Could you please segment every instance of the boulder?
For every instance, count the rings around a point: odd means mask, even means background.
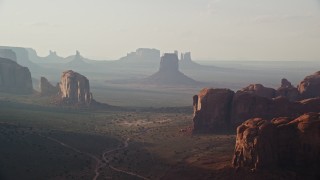
[[[316,168],[320,167],[320,113],[307,113],[293,120],[291,118],[285,117],[276,118],[270,121],[260,118],[249,119],[237,128],[237,134],[234,157],[232,163],[233,167],[239,167],[257,170],[262,169],[279,168],[277,167],[286,168],[307,168],[311,167]]]
[[[42,96],[46,96],[57,95],[59,91],[59,83],[57,86],[53,86],[45,77],[41,77],[40,82],[40,92]]]
[[[89,80],[84,76],[78,73],[71,70],[70,70],[63,72],[63,73],[61,77],[61,81],[59,85],[60,89],[60,95],[61,97],[63,102],[69,104],[73,104],[90,105],[93,99],[90,90]]]
[[[320,70],[312,75],[306,77],[298,86],[298,90],[300,94],[300,97],[303,99],[318,97],[320,96]]]
[[[231,109],[231,105],[234,93],[234,92],[228,89],[210,89],[206,88],[201,90],[198,96],[198,101],[197,106],[195,109],[193,123],[194,121],[194,127],[195,133],[197,130],[206,131],[215,131],[224,130],[228,127],[230,118],[230,114],[229,109]]]
[[[3,92],[11,93],[24,94],[29,94],[33,93],[33,88],[32,83],[31,74],[28,68],[24,67],[23,67],[12,60],[3,58],[0,58],[0,91]]]

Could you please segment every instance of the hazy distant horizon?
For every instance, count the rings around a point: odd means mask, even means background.
[[[66,1],[34,0],[25,1],[11,0],[0,0],[0,21],[2,25],[0,36],[0,45],[7,46],[27,47],[34,48],[40,56],[47,56],[50,50],[57,51],[58,55],[64,57],[74,54],[78,49],[84,57],[100,60],[116,60],[141,47],[161,49],[161,53],[177,51],[182,52],[192,51],[193,60],[223,60],[234,61],[241,60],[253,61],[257,60],[262,61],[304,61],[320,60],[320,54],[318,49],[320,45],[320,0],[273,0],[265,1],[245,0],[241,1],[231,0],[183,0],[159,1],[138,0],[134,1],[124,0],[113,1],[109,0],[70,0]]]

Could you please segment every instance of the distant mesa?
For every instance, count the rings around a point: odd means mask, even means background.
[[[70,105],[90,105],[93,101],[93,97],[91,91],[90,93],[90,88],[89,81],[86,77],[78,73],[71,70],[69,70],[62,73],[61,80],[59,84],[60,92],[60,97],[62,101],[62,103]]]
[[[10,59],[2,58],[0,58],[0,91],[3,92],[19,94],[32,94],[33,90],[31,74],[28,68],[20,65],[16,62]]]
[[[31,61],[30,61],[28,49],[19,47],[12,47],[4,46],[0,46],[0,49],[8,49],[13,51],[16,55],[16,62],[21,65],[25,67],[28,67],[32,72],[34,69],[38,69],[39,67]]]
[[[17,62],[17,58],[15,52],[13,50],[9,49],[0,49],[0,57],[7,59],[13,60],[13,61]]]
[[[41,96],[53,96],[58,94],[59,90],[59,84],[56,85],[58,86],[53,86],[45,77],[41,77],[40,80],[40,92]]]
[[[179,71],[179,61],[178,57],[176,53],[165,53],[161,58],[159,71],[145,79],[144,83],[160,85],[180,85],[195,86],[200,84],[200,83],[190,78]]]
[[[158,63],[160,59],[160,50],[147,48],[139,48],[134,52],[128,53],[127,56],[120,58],[119,61],[120,62],[124,61],[128,63],[132,62],[135,63],[139,62],[148,63]]]
[[[320,112],[320,103],[319,90],[320,92],[319,79],[320,73],[316,73],[307,77],[299,84],[298,89],[292,86],[290,82],[284,79],[282,80],[281,87],[277,90],[265,87],[260,84],[253,84],[236,92],[234,92],[228,89],[212,89],[206,88],[200,91],[199,94],[193,97],[194,115],[193,121],[194,123],[194,132],[213,132],[233,130],[236,127],[248,119],[257,117],[265,119],[270,119],[278,117],[284,117],[295,118],[303,113],[314,112]]]
[[[307,113],[295,119],[288,117],[278,117],[271,120],[272,121],[262,118],[255,118],[247,120],[237,128],[237,135],[234,155],[232,163],[233,167],[238,168],[245,168],[249,170],[266,170],[282,168],[283,169],[302,169],[310,171],[314,169],[319,169],[320,165],[320,113]]]

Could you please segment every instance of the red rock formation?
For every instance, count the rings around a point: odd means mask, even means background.
[[[244,123],[237,128],[237,134],[234,157],[232,164],[235,167],[242,167],[252,169],[265,169],[281,167],[283,168],[292,167],[304,168],[313,167],[320,167],[320,113],[307,113],[290,122],[291,118],[274,118],[271,122],[260,118],[256,118],[245,121]]]
[[[51,84],[45,77],[41,77],[40,82],[40,92],[42,96],[46,96],[57,95],[59,91],[59,85],[56,86],[56,87]]]
[[[90,90],[89,80],[84,76],[71,70],[63,72],[63,73],[61,77],[61,81],[59,85],[60,87],[60,94],[63,101],[64,102],[68,104],[83,104],[90,105],[93,99]]]
[[[293,87],[291,83],[286,79],[282,79],[280,88],[276,91],[271,88],[267,88],[259,84],[253,84],[236,92],[232,97],[230,106],[226,106],[222,95],[222,99],[216,98],[206,98],[206,101],[200,100],[204,97],[220,97],[219,91],[207,90],[202,90],[199,95],[199,100],[196,108],[194,108],[194,132],[206,132],[209,128],[210,130],[217,129],[231,129],[237,127],[246,120],[252,118],[261,118],[269,120],[276,117],[281,117],[285,116],[295,118],[304,113],[311,112],[320,112],[320,71],[305,78],[300,84],[298,88]],[[202,106],[212,106],[214,103],[214,107],[218,107],[219,111],[214,108],[199,108]],[[225,123],[226,127],[220,127]],[[222,102],[221,106],[218,105]]]
[[[312,75],[306,77],[298,86],[298,90],[302,99],[304,99],[318,97],[320,96],[320,70]]]
[[[276,93],[276,97],[283,97],[287,98],[291,101],[295,101],[299,99],[299,93],[298,89],[293,86],[292,86],[291,82],[290,82],[286,79],[282,79],[281,83],[281,87],[277,89]]]
[[[194,126],[194,132],[216,132],[216,130],[224,130],[233,129],[238,126],[246,120],[252,118],[261,118],[269,120],[276,117],[283,117],[285,116],[294,118],[306,112],[320,112],[320,98],[307,99],[302,101],[290,101],[286,98],[282,97],[272,99],[259,96],[247,92],[239,91],[234,94],[231,90],[217,91],[219,90],[205,89],[200,91],[198,104],[193,118]]]
[[[273,88],[269,88],[262,86],[264,85],[258,84],[252,84],[247,87],[242,89],[241,91],[240,89],[240,92],[244,92],[256,95],[262,97],[270,98],[274,98],[276,93],[276,92]]]
[[[233,99],[234,92],[228,89],[210,89],[204,88],[206,89],[201,90],[198,96],[198,101],[193,122],[194,120],[194,129],[195,131],[199,130],[204,131],[212,131],[223,130],[228,127],[230,117],[230,112],[228,111],[231,107],[232,97]]]

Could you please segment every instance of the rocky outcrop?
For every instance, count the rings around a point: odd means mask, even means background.
[[[307,113],[291,121],[291,119],[286,117],[284,118],[276,118],[271,121],[266,120],[262,118],[256,118],[245,121],[244,123],[237,128],[237,134],[234,157],[232,163],[233,167],[242,167],[252,169],[265,169],[282,167],[280,168],[299,168],[320,167],[320,113]]]
[[[33,93],[31,74],[28,68],[24,67],[23,67],[12,60],[3,58],[0,58],[0,91],[3,92],[13,93],[24,94],[29,94]]]
[[[288,116],[293,118],[307,112],[320,112],[320,98],[313,98],[300,101],[290,101],[286,98],[282,97],[270,99],[271,98],[262,97],[251,93],[240,91],[234,93],[230,90],[223,90],[229,94],[235,94],[225,99],[225,94],[221,93],[221,90],[205,89],[199,92],[199,99],[196,111],[194,113],[194,132],[208,132],[208,127],[210,132],[217,132],[217,130],[223,131],[236,129],[235,128],[249,118],[257,118],[255,117],[271,120],[271,118]],[[228,101],[229,105],[225,105]],[[199,108],[203,106],[207,108]]]
[[[247,87],[242,89],[241,91],[240,89],[240,92],[244,92],[252,94],[257,96],[269,98],[274,98],[276,93],[276,92],[273,88],[269,88],[262,86],[264,85],[258,84],[252,84]]]
[[[93,100],[91,91],[90,90],[89,80],[84,76],[78,73],[71,70],[70,70],[63,72],[63,73],[61,77],[61,81],[59,85],[60,89],[60,95],[62,99],[63,102],[67,104],[71,104],[90,105]]]
[[[294,118],[304,113],[311,112],[320,112],[320,71],[314,74],[305,78],[296,89],[287,79],[282,79],[280,88],[276,90],[271,88],[267,88],[260,84],[253,84],[236,92],[232,97],[230,106],[222,106],[226,109],[221,108],[218,112],[213,108],[202,109],[198,107],[208,104],[220,103],[224,104],[224,102],[220,102],[215,99],[208,99],[205,101],[201,101],[201,97],[211,96],[209,97],[220,96],[219,91],[204,89],[198,94],[199,100],[196,108],[194,108],[194,132],[206,132],[210,126],[210,128],[212,133],[216,129],[224,130],[233,129],[248,119],[253,118],[261,118],[269,120],[276,117],[281,117],[285,116]],[[221,112],[227,112],[228,116],[221,115]],[[220,126],[225,123],[225,128]]]
[[[0,57],[7,59],[9,59],[13,61],[17,62],[17,58],[15,52],[13,50],[9,49],[0,49]]]
[[[217,131],[223,128],[228,127],[230,118],[230,112],[227,110],[230,109],[234,93],[233,91],[226,89],[206,89],[201,90],[198,96],[198,100],[197,107],[195,113],[194,120],[193,118],[195,132],[198,130],[209,132],[212,131]]]
[[[45,77],[41,77],[40,82],[40,92],[42,96],[48,96],[57,95],[59,91],[59,83],[57,86],[53,86]]]
[[[298,90],[300,94],[300,97],[303,99],[309,98],[320,97],[320,70],[312,75],[306,77],[298,86]]]
[[[277,89],[276,93],[276,97],[283,97],[287,98],[291,101],[295,101],[299,99],[299,93],[298,89],[293,86],[287,79],[282,79],[280,88]]]
[[[159,71],[145,79],[144,83],[150,84],[161,85],[177,86],[181,85],[194,86],[201,84],[200,83],[190,78],[179,71],[179,61],[178,56],[174,53],[165,53],[161,58]]]

